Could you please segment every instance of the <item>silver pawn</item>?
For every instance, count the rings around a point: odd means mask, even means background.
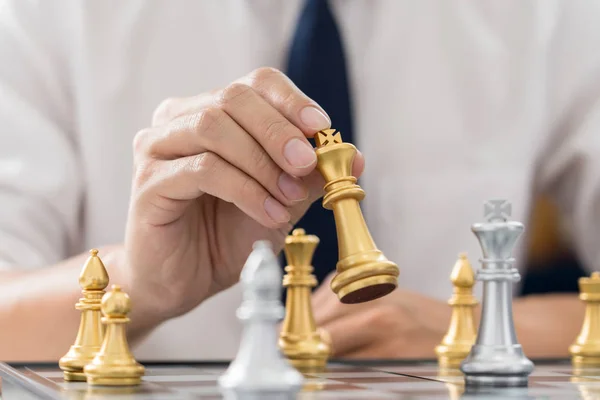
[[[277,344],[278,340],[276,328],[278,322],[283,318],[285,310],[280,299],[282,276],[281,268],[269,242],[259,241],[253,244],[253,249],[244,266],[241,275],[241,283],[243,287],[243,299],[236,316],[244,323],[244,331],[236,358],[232,362],[227,370],[219,379],[219,385],[226,399],[275,399],[280,400],[295,399],[302,387],[305,378],[282,355]]]
[[[470,353],[462,363],[460,369],[465,375],[465,384],[472,387],[477,386],[512,387],[527,386],[528,378],[534,367],[533,363],[525,356],[516,336],[513,319],[512,302],[512,284],[520,280],[520,274],[513,266],[514,260],[512,252],[516,242],[524,230],[524,225],[515,221],[507,221],[511,213],[511,204],[503,200],[493,200],[486,203],[484,212],[488,222],[473,224],[472,229],[482,248],[483,257],[480,261],[482,266],[477,274],[477,279],[483,281],[483,294],[481,320],[476,341]]]

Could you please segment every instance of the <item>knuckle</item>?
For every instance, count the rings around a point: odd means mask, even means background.
[[[258,146],[254,146],[250,153],[250,157],[253,167],[258,171],[268,171],[271,169],[272,165],[271,159],[267,153],[266,153],[262,147]]]
[[[203,110],[198,113],[194,114],[192,122],[190,124],[193,131],[200,135],[210,137],[213,139],[219,139],[220,135],[217,134],[219,131],[218,127],[221,126],[225,117],[225,113],[217,107],[210,107]]]
[[[387,306],[379,306],[371,310],[368,314],[366,323],[376,329],[387,330],[390,326],[390,322],[394,315]]]
[[[265,139],[270,142],[279,140],[284,136],[285,132],[291,127],[290,123],[285,120],[281,118],[282,119],[276,119],[265,121],[263,124],[263,130]]]
[[[233,102],[237,99],[244,96],[252,90],[251,87],[243,83],[235,82],[223,89],[221,96],[221,104],[229,104]]]
[[[144,128],[137,132],[134,136],[132,146],[134,155],[138,155],[147,152],[150,146],[149,145],[152,140],[153,132],[153,128]]]
[[[152,117],[152,125],[154,126],[162,124],[169,121],[177,115],[176,110],[179,103],[179,99],[173,97],[165,99],[161,102],[155,110]]]
[[[282,72],[275,68],[271,67],[262,67],[253,71],[250,75],[250,80],[254,83],[259,83],[283,76]]]
[[[151,179],[155,173],[155,162],[150,159],[146,159],[143,161],[137,162],[134,169],[133,184],[134,188],[138,189],[144,187]]]
[[[190,168],[191,172],[197,175],[206,176],[215,176],[218,169],[219,159],[214,153],[210,152],[206,152],[193,156],[190,163]]]
[[[245,177],[238,193],[240,199],[254,199],[258,200],[261,196],[261,191],[260,187],[253,179],[249,177]]]

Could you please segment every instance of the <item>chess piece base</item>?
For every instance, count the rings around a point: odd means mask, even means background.
[[[397,286],[396,278],[380,277],[375,277],[362,280],[349,285],[339,291],[338,296],[341,302],[345,304],[355,304],[373,300],[380,298],[394,291]]]
[[[576,368],[600,368],[600,355],[591,356],[583,355],[577,355],[572,357],[571,362],[572,360],[572,365]]]
[[[335,292],[342,303],[349,304],[354,304],[374,300],[390,293],[396,289],[398,282],[399,271],[396,264],[386,259],[379,250],[373,250],[349,256],[338,262],[336,267],[338,272],[331,282],[331,288]]]
[[[142,365],[104,365],[100,366],[91,364],[85,367],[85,373],[89,385],[98,386],[128,386],[139,385],[141,382],[141,377],[144,375],[145,369]]]
[[[498,388],[505,387],[524,387],[528,386],[528,376],[513,376],[491,375],[477,375],[475,376],[465,376],[465,385],[471,387],[494,387]]]
[[[91,377],[91,375],[88,379],[88,384],[95,386],[133,386],[141,384],[141,378],[137,377]]]
[[[85,382],[87,379],[85,375],[82,371],[76,372],[78,371],[63,371],[63,377],[65,381],[76,382]]]
[[[461,365],[460,369],[465,376],[465,385],[470,386],[514,387],[521,386],[526,386],[528,381],[529,376],[533,370],[534,366],[532,362],[524,356],[521,346],[517,345],[505,346],[477,345],[473,346],[470,354]]]
[[[463,360],[468,356],[473,344],[469,342],[470,343],[445,344],[441,344],[436,346],[435,351],[438,357],[438,367],[446,369],[452,369],[459,368]]]
[[[468,354],[468,352],[452,355],[439,356],[438,361],[438,366],[443,369],[455,369],[459,368],[462,362]]]
[[[316,372],[324,371],[327,363],[327,357],[323,357],[321,358],[288,358],[289,363],[298,370],[303,373]]]
[[[101,346],[83,346],[73,345],[67,354],[59,360],[59,366],[63,371],[64,379],[67,381],[86,381],[86,377],[83,371],[85,365],[92,361],[95,355],[99,350]]]
[[[274,390],[244,390],[222,389],[221,392],[225,400],[296,400],[301,388],[292,390],[284,390],[280,391]]]

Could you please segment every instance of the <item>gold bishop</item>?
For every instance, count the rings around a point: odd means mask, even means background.
[[[100,349],[103,338],[103,331],[101,321],[101,299],[109,282],[109,278],[104,265],[98,255],[98,250],[92,249],[79,277],[79,283],[82,290],[83,297],[76,303],[75,308],[81,311],[80,326],[74,343],[70,348],[67,354],[59,360],[59,366],[63,371],[64,379],[68,381],[86,381],[83,371],[84,366],[91,361]]]
[[[311,303],[311,290],[317,283],[311,263],[313,255],[319,240],[315,235],[306,235],[304,229],[295,229],[285,242],[285,253],[288,264],[285,268],[286,274],[283,279],[283,285],[287,288],[286,313],[279,339],[279,346],[286,357],[294,367],[303,372],[324,369],[330,352],[330,345],[321,331],[317,329],[314,319]]]
[[[396,289],[399,270],[396,264],[387,259],[376,246],[366,225],[359,203],[365,196],[364,190],[356,184],[357,180],[352,174],[352,168],[357,149],[351,144],[342,142],[341,134],[334,129],[320,131],[315,135],[317,162],[317,168],[326,181],[324,188],[323,208],[333,210],[334,215],[339,249],[339,260],[336,266],[337,273],[331,282],[331,287],[342,303],[357,303],[370,301],[386,295]]]
[[[452,271],[450,278],[454,286],[453,296],[449,299],[448,303],[452,308],[452,313],[449,328],[441,343],[434,349],[437,355],[440,368],[445,369],[451,369],[458,368],[460,364],[468,355],[476,339],[476,330],[474,318],[474,308],[478,303],[473,294],[473,287],[475,283],[475,276],[472,268],[465,253],[461,253]]]
[[[575,368],[600,368],[600,272],[593,272],[590,277],[583,277],[579,279],[580,298],[585,304],[585,312],[583,324],[580,333],[573,344],[568,348],[572,357],[572,363]]]

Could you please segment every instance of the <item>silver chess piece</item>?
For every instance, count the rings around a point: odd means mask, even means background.
[[[511,206],[506,200],[491,200],[485,204],[484,212],[487,222],[473,224],[472,230],[479,241],[482,250],[481,267],[477,274],[477,279],[483,282],[483,293],[481,319],[477,339],[468,356],[462,363],[460,369],[465,375],[465,386],[481,386],[510,387],[527,386],[529,376],[535,366],[525,355],[517,339],[514,327],[512,305],[512,284],[520,280],[520,274],[513,265],[515,260],[511,255],[516,242],[524,230],[524,226],[521,222],[507,220],[511,214]]]
[[[236,358],[232,362],[227,370],[218,380],[225,399],[248,400],[260,399],[271,400],[284,400],[296,398],[304,382],[304,377],[283,357],[278,346],[277,323],[283,318],[285,310],[280,299],[280,293],[282,282],[282,270],[269,242],[265,241],[257,241],[243,268],[241,275],[241,283],[243,287],[243,299],[236,316],[244,323],[244,331]]]

